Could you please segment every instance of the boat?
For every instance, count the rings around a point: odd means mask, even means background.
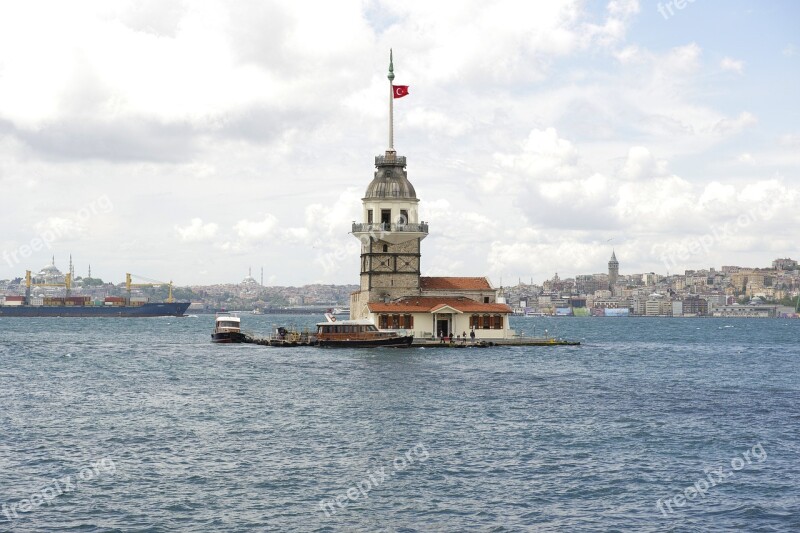
[[[335,315],[350,315],[350,308],[348,307],[340,307],[342,308],[337,307],[332,310],[332,314]]]
[[[316,339],[312,333],[305,329],[301,331],[293,327],[274,326],[273,332],[267,340],[269,346],[291,347],[302,346],[316,346]]]
[[[413,341],[413,335],[402,335],[396,331],[379,330],[370,320],[347,320],[337,321],[335,317],[330,314],[326,314],[327,322],[318,323],[316,336],[317,346],[322,347],[360,348],[377,347],[395,347],[400,348],[409,347]]]
[[[28,305],[22,301],[16,305],[9,305],[10,301],[7,296],[5,305],[0,305],[0,317],[130,317],[134,318],[141,317],[162,317],[166,316],[183,317],[189,306],[190,302],[154,303],[144,303],[140,305],[86,305],[67,303],[51,305]]]
[[[211,343],[242,343],[248,340],[247,335],[241,332],[241,318],[231,313],[225,312],[215,314],[215,325],[214,332],[211,336],[212,338]]]
[[[102,300],[93,301],[89,295],[72,295],[72,275],[68,272],[64,277],[64,282],[34,282],[31,271],[27,270],[25,280],[25,295],[6,295],[0,307],[0,317],[145,317],[184,316],[191,302],[175,302],[172,293],[172,282],[132,283],[132,274],[126,273],[125,296],[107,296]],[[132,297],[132,288],[159,286],[168,286],[169,292],[166,301],[162,303],[147,302],[146,298]],[[48,287],[65,287],[64,296],[53,296],[33,297],[32,289],[39,286]],[[59,273],[53,264],[50,272]]]

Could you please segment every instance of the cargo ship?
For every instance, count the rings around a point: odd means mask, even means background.
[[[105,297],[103,301],[92,301],[89,296],[70,296],[71,282],[71,274],[66,274],[64,284],[36,284],[32,283],[30,270],[26,274],[26,288],[24,296],[6,296],[4,304],[0,306],[0,317],[142,317],[183,316],[191,302],[175,302],[172,296],[172,282],[169,283],[169,296],[164,303],[151,303],[142,298],[131,297],[131,288],[162,284],[131,284],[131,275],[126,273],[126,297],[113,296]],[[66,289],[66,296],[62,297],[31,298],[31,287],[39,285],[63,285]]]

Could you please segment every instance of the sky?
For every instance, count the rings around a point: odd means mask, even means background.
[[[16,278],[54,261],[65,272],[71,253],[77,274],[121,282],[126,272],[183,285],[237,282],[264,267],[264,284],[358,283],[359,241],[347,232],[361,217],[361,198],[374,173],[374,157],[388,149],[388,55],[394,49],[395,84],[410,85],[410,95],[395,101],[395,149],[408,158],[408,174],[420,200],[420,217],[431,229],[422,246],[422,275],[489,276],[495,286],[605,272],[613,249],[623,274],[654,272],[664,274],[725,265],[769,266],[776,257],[800,257],[800,3],[789,0],[546,1],[470,0],[454,3],[423,0],[251,1],[0,1],[0,279]]]

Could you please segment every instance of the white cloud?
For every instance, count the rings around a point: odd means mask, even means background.
[[[278,224],[278,219],[273,215],[269,214],[265,214],[261,220],[252,221],[245,219],[239,221],[235,224],[234,229],[240,241],[244,243],[265,242],[273,233]]]
[[[373,176],[372,158],[387,148],[387,50],[394,47],[397,82],[412,85],[411,95],[395,103],[395,142],[421,199],[420,217],[431,222],[431,234],[423,243],[423,269],[448,273],[514,275],[502,266],[503,251],[526,271],[525,253],[550,276],[560,263],[583,269],[608,260],[604,244],[612,235],[627,258],[648,258],[653,240],[668,242],[725,220],[749,205],[742,194],[776,194],[797,200],[798,137],[780,118],[791,104],[786,77],[789,59],[777,57],[747,21],[736,34],[749,46],[747,61],[715,55],[726,46],[715,34],[665,31],[665,22],[633,1],[617,0],[598,5],[578,0],[521,3],[514,0],[471,0],[458,4],[411,0],[399,3],[346,0],[329,5],[316,2],[107,2],[98,0],[76,3],[42,2],[7,4],[0,19],[0,182],[9,196],[24,191],[27,202],[5,202],[4,215],[17,222],[3,234],[7,243],[30,243],[39,221],[67,217],[64,205],[82,205],[86,191],[101,191],[114,200],[115,212],[82,227],[68,228],[70,249],[57,243],[52,253],[93,265],[93,271],[111,278],[140,262],[146,246],[150,277],[170,278],[180,271],[191,281],[220,281],[249,264],[273,263],[279,283],[300,283],[316,279],[352,283],[358,272],[357,242],[349,233],[351,221],[361,219],[361,195]],[[753,254],[725,256],[732,244],[705,260],[762,259],[758,240],[768,228],[771,246],[793,241],[794,211],[778,202],[776,210],[790,223],[742,230],[739,242]],[[746,87],[715,71],[739,72],[758,62],[760,83]],[[209,243],[234,253],[200,256],[192,243]],[[795,37],[775,26],[777,42],[791,43]],[[272,255],[275,242],[291,247],[293,254]],[[18,269],[0,265],[0,279],[19,275]],[[765,186],[773,175],[779,186]]]
[[[201,218],[193,218],[188,225],[182,227],[177,225],[174,227],[181,241],[186,242],[207,242],[212,240],[216,237],[218,229],[218,225],[211,222],[204,224]]]
[[[748,165],[753,165],[756,163],[755,158],[751,155],[753,154],[747,153],[746,152],[741,154],[737,157],[737,161]]]
[[[626,161],[621,173],[625,178],[633,180],[652,177],[655,173],[656,169],[656,162],[651,152],[646,147],[638,146],[630,147]]]
[[[721,60],[720,64],[720,68],[725,71],[730,71],[734,72],[738,74],[743,74],[744,66],[744,61],[736,60],[726,57]]]

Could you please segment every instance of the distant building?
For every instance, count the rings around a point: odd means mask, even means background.
[[[647,273],[642,275],[642,281],[645,286],[653,286],[657,284],[660,278],[657,274],[650,272],[652,273]]]
[[[688,296],[681,301],[682,313],[685,316],[706,316],[708,313],[708,301],[698,296]]]
[[[765,318],[773,318],[777,316],[777,310],[778,306],[772,305],[742,305],[734,304],[714,308],[711,316],[718,317]]]
[[[783,258],[781,259],[777,259],[772,262],[772,268],[777,270],[784,271],[798,270],[798,262],[789,258]]]
[[[61,284],[65,282],[65,276],[55,265],[54,256],[52,259],[52,263],[44,267],[34,276],[35,282],[39,283],[56,284]]]
[[[611,258],[608,263],[608,288],[613,292],[615,286],[618,280],[619,272],[619,263],[616,258],[614,249],[612,250],[612,254]]]

